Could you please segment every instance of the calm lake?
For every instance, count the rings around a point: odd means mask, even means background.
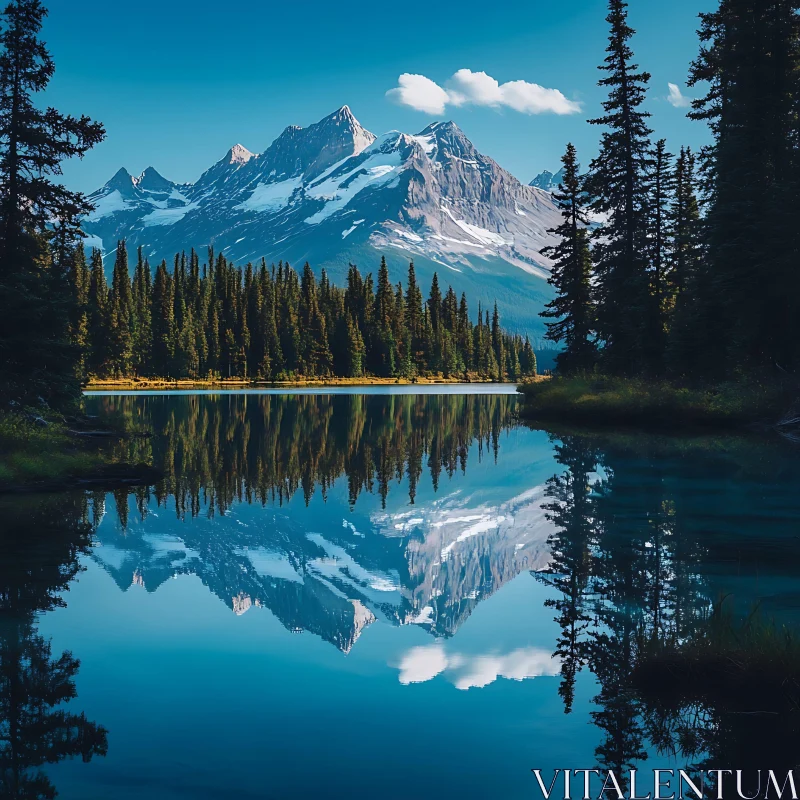
[[[134,429],[153,433],[113,445],[127,461],[151,461],[165,476],[156,486],[105,493],[0,498],[0,797],[80,800],[203,798],[541,798],[532,770],[608,768],[789,767],[798,762],[794,719],[720,705],[716,696],[667,697],[658,686],[635,692],[631,674],[650,641],[696,637],[721,597],[736,618],[753,613],[791,625],[800,620],[800,451],[785,442],[749,438],[683,439],[537,429],[517,419],[517,397],[480,387],[397,392],[373,391],[98,394],[85,398],[89,413],[122,415]]]

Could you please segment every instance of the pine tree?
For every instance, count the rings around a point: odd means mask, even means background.
[[[137,262],[134,274],[132,288],[132,361],[133,371],[138,375],[146,375],[150,364],[152,343],[151,295],[152,291],[152,279],[149,262],[144,258],[141,245],[137,252]]]
[[[91,255],[91,263],[88,298],[89,352],[87,368],[90,374],[101,376],[105,374],[108,358],[108,340],[107,336],[108,314],[108,288],[105,276],[101,250],[93,249]]]
[[[668,348],[668,365],[671,372],[678,374],[697,374],[699,370],[698,358],[701,354],[701,343],[710,329],[708,322],[708,313],[714,306],[714,299],[711,294],[710,277],[702,262],[701,223],[695,175],[695,158],[690,148],[682,148],[677,163],[674,182],[675,192],[670,211],[670,225],[672,230],[671,267],[670,271],[671,293],[674,298],[674,309],[671,315]]]
[[[117,247],[108,310],[109,366],[114,376],[124,376],[131,374],[132,354],[132,304],[131,287],[128,266],[127,248],[124,240],[119,241]]]
[[[76,375],[82,384],[88,375],[89,335],[89,301],[90,273],[86,263],[85,250],[81,240],[74,248],[71,260],[71,267],[70,284],[73,290],[70,306],[71,310],[70,323],[70,336],[72,342],[79,352],[79,356],[76,365]]]
[[[670,252],[671,243],[670,206],[674,192],[673,156],[666,151],[666,141],[661,139],[656,144],[653,154],[653,161],[649,184],[648,213],[648,241],[650,246],[649,291],[651,306],[648,318],[650,325],[648,330],[645,359],[648,369],[653,373],[659,373],[663,370],[669,317],[672,310],[674,299],[672,288]]]
[[[53,62],[39,34],[46,11],[39,0],[12,0],[3,11],[3,28],[0,34],[0,395],[10,399],[33,399],[40,397],[59,403],[73,403],[79,391],[76,366],[81,356],[70,335],[70,319],[74,319],[73,295],[69,290],[71,253],[79,240],[79,218],[92,208],[83,196],[55,183],[52,178],[61,174],[61,161],[83,154],[104,137],[103,127],[85,117],[75,118],[34,102],[33,96],[46,88],[54,72]],[[57,244],[51,257],[49,239]]]
[[[423,303],[422,293],[417,282],[413,260],[409,265],[405,303],[406,327],[408,332],[411,356],[416,369],[420,368],[425,359],[425,350],[422,302]]]
[[[637,69],[629,43],[634,34],[627,21],[627,3],[622,0],[609,0],[608,22],[611,28],[607,57],[600,69],[608,74],[598,84],[609,89],[609,98],[602,104],[606,114],[590,123],[604,126],[599,155],[592,162],[587,186],[592,197],[592,210],[607,217],[607,222],[596,233],[593,250],[597,293],[597,333],[603,346],[602,359],[606,368],[614,372],[637,372],[643,368],[645,356],[643,352],[649,309],[647,243],[647,176],[650,167],[649,114],[641,109],[650,75]]]
[[[431,327],[434,331],[438,331],[440,323],[442,302],[442,297],[439,285],[438,274],[434,272],[428,301],[427,305]]]
[[[382,257],[378,275],[378,284],[374,304],[374,309],[373,353],[372,366],[376,374],[385,377],[390,377],[394,375],[396,370],[396,347],[393,329],[394,307],[394,293],[389,278],[387,265],[384,257]]]
[[[520,356],[520,366],[523,377],[531,377],[537,375],[537,361],[536,356],[528,336],[526,336]]]
[[[554,261],[548,281],[555,289],[556,297],[548,303],[540,316],[554,321],[547,323],[546,339],[562,344],[564,349],[557,355],[556,362],[558,371],[567,374],[589,369],[594,365],[597,355],[593,337],[595,313],[591,284],[591,256],[587,231],[588,219],[585,205],[586,201],[580,176],[575,147],[570,143],[562,160],[564,173],[559,191],[553,193],[553,198],[560,210],[564,222],[557,228],[549,232],[561,238],[559,244],[542,252]]]
[[[348,315],[346,320],[347,342],[347,358],[346,373],[348,377],[358,378],[364,376],[364,364],[365,350],[363,338],[359,329],[355,321],[351,315]]]
[[[316,279],[310,266],[307,262],[304,267],[301,285],[300,319],[302,332],[301,337],[301,355],[303,366],[303,374],[313,376],[329,376],[332,362],[325,319],[320,309]]]
[[[458,336],[459,348],[463,355],[463,368],[466,374],[472,368],[474,359],[472,326],[469,317],[468,305],[466,294],[462,293],[459,309],[458,318]]]
[[[152,305],[152,328],[153,332],[152,359],[153,366],[151,373],[160,377],[167,377],[172,374],[175,346],[175,330],[172,280],[167,270],[166,261],[162,261],[157,269],[153,286]]]
[[[702,351],[701,370],[723,376],[739,369],[779,365],[790,368],[800,361],[798,230],[796,222],[798,149],[797,118],[800,63],[798,4],[795,0],[721,0],[718,11],[701,15],[701,51],[691,68],[689,85],[709,85],[708,94],[693,103],[692,118],[708,122],[715,142],[703,151],[703,174],[708,208],[704,225],[707,256],[700,281],[710,284],[711,305],[705,309],[706,336],[697,344]]]
[[[490,373],[494,380],[501,381],[504,379],[506,371],[506,355],[502,332],[500,325],[497,303],[495,302],[492,318],[491,333],[492,348],[495,359],[495,367],[494,371]]]

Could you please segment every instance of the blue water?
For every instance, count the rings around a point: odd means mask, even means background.
[[[89,411],[117,414],[155,435],[118,444],[120,458],[152,461],[166,476],[151,489],[48,498],[39,506],[89,528],[90,544],[73,555],[82,570],[53,593],[64,605],[52,608],[32,589],[28,609],[16,606],[5,616],[4,668],[13,670],[12,645],[20,636],[50,640],[51,660],[68,650],[81,663],[72,677],[76,697],[61,706],[105,729],[105,744],[90,759],[60,758],[42,768],[62,799],[165,798],[404,797],[510,798],[540,796],[530,769],[594,768],[617,741],[620,765],[683,767],[704,759],[654,747],[645,708],[618,690],[633,652],[626,635],[636,631],[689,636],[716,597],[734,591],[734,605],[747,611],[757,601],[771,614],[792,622],[799,607],[797,457],[793,449],[760,441],[620,441],[548,432],[520,424],[513,396],[465,395],[388,396],[381,387],[367,396],[351,391],[270,395],[207,393],[89,397]],[[11,564],[34,564],[2,573],[17,587],[46,585],[55,557],[30,505],[8,499],[0,511],[43,545],[2,539]]]

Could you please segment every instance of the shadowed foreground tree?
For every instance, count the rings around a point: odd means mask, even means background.
[[[554,247],[545,249],[542,253],[555,259],[548,282],[556,289],[557,297],[548,303],[542,317],[553,320],[547,323],[547,340],[563,344],[563,349],[556,358],[557,370],[564,375],[592,368],[597,356],[593,337],[596,311],[592,296],[591,273],[592,269],[585,196],[580,176],[575,146],[570,143],[562,160],[564,171],[560,189],[552,194],[561,211],[564,223],[550,232],[560,237],[560,243]]]
[[[74,294],[69,290],[75,242],[80,238],[79,219],[92,208],[82,195],[68,190],[52,180],[61,174],[61,161],[80,156],[105,136],[101,125],[84,116],[79,118],[61,114],[53,108],[41,109],[34,103],[34,95],[45,90],[54,72],[54,64],[39,34],[46,11],[39,0],[14,0],[6,6],[0,19],[0,392],[7,399],[44,399],[67,403],[77,395],[80,348],[69,338]]]

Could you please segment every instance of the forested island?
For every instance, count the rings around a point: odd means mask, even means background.
[[[249,263],[242,269],[210,249],[203,265],[195,251],[176,254],[171,269],[163,260],[154,273],[140,246],[131,279],[125,241],[118,242],[111,286],[107,286],[101,251],[94,249],[87,265],[82,243],[72,250],[70,269],[72,300],[71,337],[81,356],[77,368],[80,379],[251,379],[265,382],[341,378],[368,380],[372,377],[414,380],[424,376],[452,380],[516,381],[536,374],[536,358],[529,339],[502,331],[496,304],[491,315],[478,304],[477,321],[473,324],[465,294],[459,300],[450,286],[443,294],[435,272],[427,299],[418,285],[413,262],[409,264],[406,287],[391,284],[385,259],[381,260],[376,285],[371,273],[363,276],[356,265],[350,265],[346,288],[333,286],[324,269],[319,282],[308,263],[300,275],[288,264]]]
[[[688,87],[704,93],[690,102],[689,118],[708,125],[713,140],[697,154],[682,146],[676,160],[663,139],[654,141],[645,106],[651,76],[634,62],[626,1],[609,0],[610,37],[600,85],[609,91],[602,116],[589,122],[602,128],[599,152],[582,175],[575,148],[570,144],[563,158],[564,181],[554,196],[562,211],[561,243],[550,251],[555,262],[550,281],[558,294],[542,315],[548,319],[548,338],[563,348],[558,358],[558,380],[526,386],[528,414],[599,422],[718,422],[739,424],[763,417],[796,421],[792,409],[798,394],[796,373],[800,360],[800,135],[800,22],[796,2],[785,0],[722,0],[717,11],[700,14],[700,51],[689,71]]]

